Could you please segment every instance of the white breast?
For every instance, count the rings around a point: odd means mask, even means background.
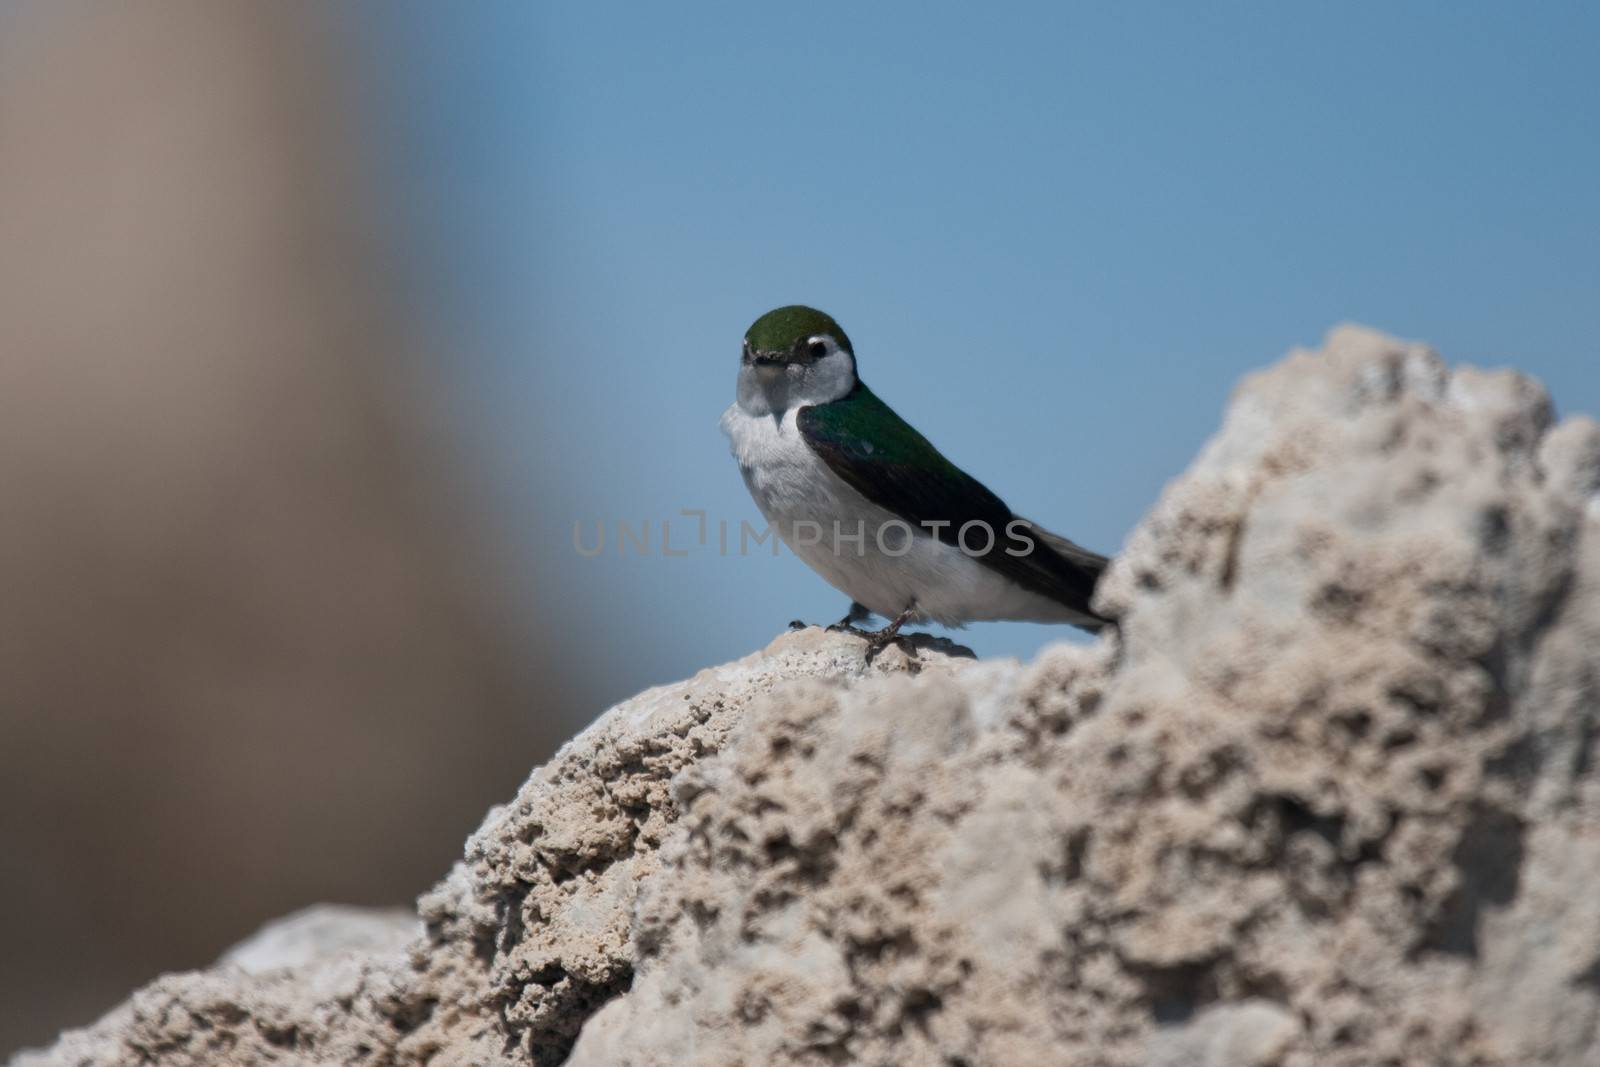
[[[908,547],[899,542],[898,517],[870,502],[840,478],[808,446],[798,428],[795,408],[778,414],[751,415],[735,404],[720,419],[747,486],[764,517],[791,550],[837,589],[878,614],[891,618],[915,603],[917,619],[952,626],[985,619],[1017,619],[1055,622],[1076,620],[1076,614],[1051,600],[1026,590],[923,530],[916,530]],[[878,543],[879,529],[888,523],[882,539],[893,554],[884,552]],[[866,534],[860,542],[851,538],[860,530]]]

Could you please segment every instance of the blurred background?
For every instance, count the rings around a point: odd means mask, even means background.
[[[873,388],[1023,513],[1111,552],[1211,431],[1237,377],[1350,318],[1433,343],[1453,361],[1514,364],[1546,381],[1563,411],[1600,411],[1600,17],[1591,5],[1005,5],[673,5],[157,0],[136,4],[8,0],[0,20],[0,1053],[87,1021],[159,971],[202,965],[267,919],[316,900],[399,904],[442,875],[485,809],[610,701],[761,647],[793,617],[831,621],[845,602],[788,554],[738,553],[739,522],[759,523],[717,429],[748,322],[779,303],[814,302],[841,319]],[[1028,655],[1064,630],[993,623],[962,635],[979,653]],[[617,553],[617,523],[649,527],[648,552]],[[681,508],[707,512],[707,546]],[[716,551],[718,521],[730,523],[731,554]]]

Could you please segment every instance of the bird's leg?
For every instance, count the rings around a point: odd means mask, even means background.
[[[847,614],[839,621],[827,627],[828,631],[860,634],[864,633],[856,624],[864,621],[871,616],[872,611],[858,602],[852,601]]]
[[[916,612],[916,606],[914,602],[909,605],[883,628],[877,631],[868,631],[863,634],[868,644],[867,657],[869,661],[879,652],[890,644],[900,640],[899,632],[901,628]]]

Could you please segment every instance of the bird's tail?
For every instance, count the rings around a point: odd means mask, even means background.
[[[1096,586],[1110,562],[1109,558],[1079,545],[1072,541],[1035,524],[1030,524],[1032,534],[1051,550],[1090,577]],[[1089,610],[1085,621],[1076,623],[1080,628],[1091,633],[1098,633],[1107,627],[1115,627],[1116,621]],[[1085,609],[1092,598],[1092,594],[1085,598]]]
[[[1030,531],[1059,555],[1094,575],[1097,581],[1109,564],[1109,558],[1079,545],[1066,538],[1034,525]]]

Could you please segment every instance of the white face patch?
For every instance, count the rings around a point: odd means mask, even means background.
[[[750,415],[778,414],[795,408],[827,403],[845,396],[855,384],[855,364],[849,351],[833,346],[830,341],[830,353],[808,363],[789,363],[776,368],[744,363],[739,370],[737,390],[738,406]]]

